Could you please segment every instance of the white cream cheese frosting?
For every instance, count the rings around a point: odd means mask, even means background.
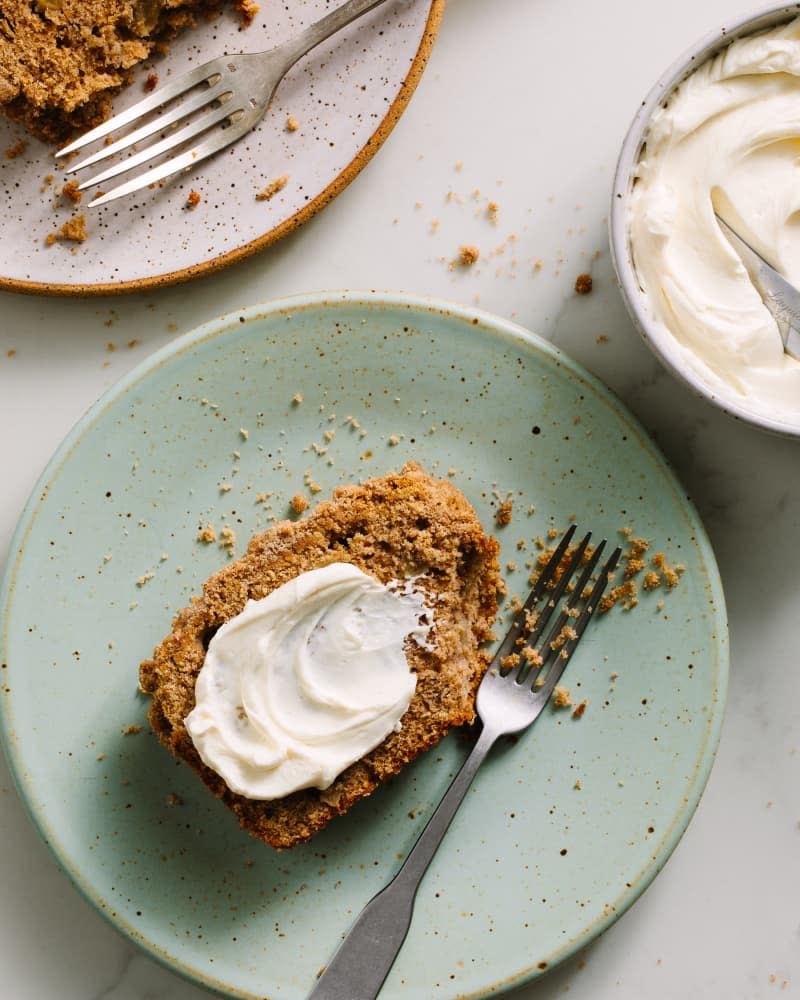
[[[800,17],[771,31],[739,39],[688,77],[653,116],[631,195],[629,223],[635,270],[658,323],[672,336],[677,354],[712,389],[754,414],[791,422],[800,420],[800,362],[785,354],[777,325],[715,218],[715,209],[794,285],[800,288]]]
[[[416,676],[410,668],[404,651],[407,638],[425,645],[434,618],[412,581],[386,586],[349,564],[337,563],[302,573],[259,601],[249,601],[241,613],[221,626],[212,639],[196,683],[196,705],[184,722],[202,760],[222,777],[232,791],[251,799],[274,799],[306,787],[326,788],[344,769],[374,748],[393,730],[398,730],[416,687]]]

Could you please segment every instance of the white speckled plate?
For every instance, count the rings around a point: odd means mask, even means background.
[[[511,593],[523,593],[537,537],[571,519],[613,538],[626,527],[685,569],[678,587],[646,592],[633,610],[613,609],[594,624],[564,676],[576,699],[589,699],[582,719],[551,708],[522,739],[496,748],[474,784],[420,890],[410,935],[382,992],[382,998],[486,997],[541,974],[596,936],[632,903],[664,864],[692,815],[710,770],[720,730],[727,677],[727,637],[723,597],[712,551],[694,509],[654,444],[606,388],[546,342],[506,322],[475,311],[403,296],[332,294],[249,308],[180,338],[128,375],[87,413],[56,453],[22,516],[11,550],[2,592],[2,719],[6,750],[22,795],[43,837],[80,890],[125,934],[195,981],[233,997],[302,998],[360,907],[396,870],[465,753],[464,736],[456,733],[305,846],[279,855],[239,831],[233,816],[157,743],[146,723],[147,701],[137,692],[137,667],[206,576],[228,558],[222,547],[197,540],[200,526],[233,527],[240,553],[250,533],[285,515],[290,497],[388,471],[413,458],[459,485],[500,540]],[[512,522],[496,529],[494,509],[509,494],[513,499]]]
[[[5,228],[16,236],[0,242],[0,288],[46,294],[109,294],[184,281],[246,257],[299,227],[348,185],[380,147],[405,108],[427,63],[444,7],[444,0],[389,0],[319,46],[293,68],[278,89],[272,108],[253,132],[189,174],[99,208],[87,209],[60,196],[66,177],[56,165],[51,150],[0,114],[0,153],[12,152],[23,140],[24,150],[13,158],[0,154],[0,202]],[[264,50],[292,36],[336,5],[327,0],[292,0],[286,3],[265,2],[254,23],[245,30],[233,10],[180,36],[154,68],[163,79],[225,52]],[[89,237],[83,242],[46,242],[68,219],[83,214]],[[142,98],[142,82],[150,69],[145,68],[114,104],[117,111]],[[285,175],[287,185],[269,200],[256,201],[255,194]],[[188,194],[194,190],[202,199],[194,209],[187,207]],[[298,124],[293,132],[285,127],[290,114]]]

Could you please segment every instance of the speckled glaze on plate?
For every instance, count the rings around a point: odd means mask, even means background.
[[[608,927],[639,895],[666,861],[694,811],[711,767],[721,725],[727,678],[727,635],[724,602],[713,553],[693,507],[650,438],[605,387],[548,343],[510,323],[473,310],[401,295],[338,293],[296,298],[231,314],[180,338],[142,364],[99,400],[68,436],[50,463],[25,510],[12,544],[2,592],[3,735],[13,772],[35,824],[74,883],[123,933],[187,977],[229,997],[301,998],[362,905],[394,873],[465,754],[465,734],[454,734],[304,847],[278,854],[239,831],[233,816],[157,743],[146,723],[147,700],[137,692],[137,665],[169,629],[172,616],[228,556],[222,547],[197,540],[200,527],[233,528],[239,553],[252,533],[285,516],[291,496],[326,497],[336,485],[383,473],[413,458],[460,486],[499,541],[510,594],[523,594],[537,539],[571,519],[613,539],[626,527],[685,569],[678,587],[644,593],[637,608],[612,610],[596,622],[564,675],[575,701],[589,699],[583,718],[550,708],[520,740],[497,747],[479,775],[420,889],[412,929],[381,997],[488,997],[542,974]],[[495,525],[498,498],[514,498],[511,524]]]
[[[403,112],[426,65],[444,9],[444,0],[391,0],[361,18],[311,52],[292,69],[278,88],[272,108],[255,131],[188,174],[97,209],[87,209],[59,196],[66,177],[57,166],[50,149],[0,114],[0,152],[12,151],[23,141],[24,150],[14,157],[0,156],[0,203],[6,228],[17,235],[0,242],[0,288],[40,294],[85,295],[134,291],[191,279],[249,256],[302,225],[349,184],[381,146]],[[294,0],[285,4],[265,3],[253,24],[246,30],[233,10],[178,37],[165,58],[144,69],[114,103],[119,111],[142,97],[142,82],[153,68],[164,79],[225,52],[264,50],[294,35],[332,8],[330,0]],[[47,241],[68,219],[83,214],[89,236],[83,243]],[[256,194],[284,175],[287,185],[269,200],[256,201]],[[202,199],[195,208],[188,208],[187,197],[194,190]],[[286,128],[290,114],[298,123],[295,131]]]

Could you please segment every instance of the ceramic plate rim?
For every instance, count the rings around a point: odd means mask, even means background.
[[[668,462],[639,421],[606,385],[549,341],[515,323],[482,310],[431,297],[398,292],[342,290],[299,294],[234,310],[206,322],[180,336],[145,359],[103,393],[77,421],[50,458],[24,506],[9,545],[7,561],[0,584],[0,658],[4,664],[8,636],[8,614],[15,581],[24,558],[26,538],[34,525],[47,484],[68,460],[75,445],[110,404],[163,365],[208,340],[222,337],[245,322],[276,315],[289,315],[308,310],[347,307],[403,309],[425,315],[440,315],[464,324],[468,329],[480,328],[484,334],[526,343],[593,389],[637,435],[645,448],[673,479],[677,479]],[[729,671],[728,630],[724,594],[714,553],[704,527],[690,499],[681,493],[681,502],[692,521],[694,545],[698,548],[709,571],[708,586],[713,599],[715,706],[679,812],[672,819],[668,832],[661,840],[649,863],[625,889],[603,917],[567,943],[548,965],[548,971],[587,946],[618,919],[639,898],[667,862],[684,833],[700,801],[712,769],[720,739],[725,710]],[[73,859],[59,851],[57,839],[49,836],[46,813],[37,811],[24,776],[25,764],[15,745],[17,741],[7,698],[0,701],[0,739],[20,798],[37,831],[61,869],[84,898],[118,931],[164,966],[200,986],[221,992],[225,996],[250,996],[185,966],[176,956],[163,954],[158,945],[128,924],[119,914],[111,914],[93,894],[91,886]],[[542,975],[535,965],[470,997],[496,996]]]

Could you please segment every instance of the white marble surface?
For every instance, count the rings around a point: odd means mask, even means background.
[[[0,421],[4,486],[0,496],[0,558],[4,558],[16,520],[38,475],[66,431],[104,389],[172,336],[229,309],[295,292],[346,287],[402,289],[482,306],[550,338],[610,385],[644,423],[667,454],[701,512],[717,554],[728,602],[732,655],[728,709],[718,758],[700,808],[672,858],[648,891],[617,924],[576,958],[514,995],[527,1000],[549,1000],[562,994],[595,1000],[673,1000],[677,997],[747,1000],[800,994],[800,727],[797,720],[796,552],[800,539],[800,443],[765,436],[731,421],[677,385],[650,355],[629,322],[614,283],[607,245],[606,214],[616,152],[637,103],[666,65],[697,37],[743,11],[739,0],[606,1],[570,0],[451,0],[427,71],[403,119],[372,163],[340,197],[303,229],[257,257],[197,283],[131,297],[68,301],[0,294]],[[206,994],[135,950],[78,896],[40,844],[0,760],[0,939],[3,945],[2,995],[20,1000],[198,1000]],[[446,264],[465,241],[481,247],[483,260],[475,269],[452,271]],[[591,296],[574,295],[575,276],[589,269],[595,280]],[[480,208],[488,198],[500,206],[496,226]],[[3,240],[23,238],[5,230]]]

